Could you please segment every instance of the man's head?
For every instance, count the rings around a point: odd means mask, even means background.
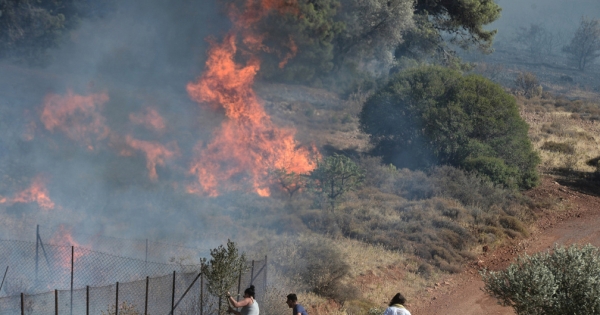
[[[296,294],[291,293],[293,294],[287,294],[287,299],[286,304],[287,304],[289,308],[293,308],[297,303],[297,299],[298,301]]]

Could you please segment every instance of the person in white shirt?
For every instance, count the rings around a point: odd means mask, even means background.
[[[397,293],[392,299],[389,304],[389,306],[384,313],[384,315],[411,315],[409,311],[404,307],[404,305],[406,301],[405,297],[400,293]]]

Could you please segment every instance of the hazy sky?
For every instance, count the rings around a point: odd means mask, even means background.
[[[510,32],[516,27],[523,26],[527,26],[532,23],[539,23],[554,31],[561,30],[567,33],[571,33],[577,26],[580,20],[583,15],[593,18],[600,18],[600,0],[495,0],[502,8],[502,15],[500,19],[491,25],[492,28],[498,28],[500,33],[505,32]]]

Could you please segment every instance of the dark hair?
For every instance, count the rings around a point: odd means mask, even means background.
[[[244,294],[246,294],[252,297],[253,299],[255,296],[255,286],[253,285],[252,284],[249,288],[245,289]]]
[[[296,294],[295,294],[291,293],[293,294],[288,294],[287,297],[287,299],[293,302],[297,302],[298,299],[297,298]]]
[[[389,304],[389,306],[391,306],[395,304],[404,304],[406,301],[405,297],[400,293],[397,293],[392,299]]]

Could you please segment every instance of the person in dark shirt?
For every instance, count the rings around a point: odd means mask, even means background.
[[[287,299],[286,303],[289,307],[293,309],[293,315],[308,315],[308,314],[302,305],[298,304],[298,300],[296,294],[287,294]]]

